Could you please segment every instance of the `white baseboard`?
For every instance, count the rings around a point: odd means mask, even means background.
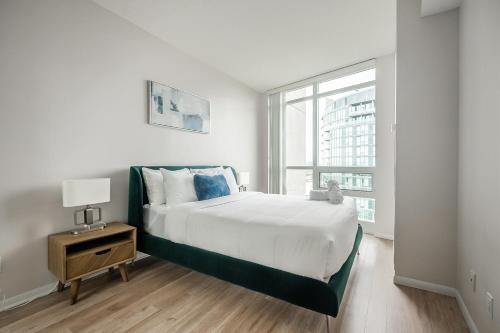
[[[57,290],[57,281],[28,291],[5,299],[2,303],[1,301],[0,304],[3,303],[3,307],[0,307],[0,312],[8,310],[30,302],[38,298],[48,295],[53,292]],[[148,255],[137,251],[137,255],[135,261],[143,259],[150,256]],[[96,273],[87,276],[82,280],[86,280],[105,273],[107,271],[101,271]]]
[[[401,285],[414,288],[428,291],[444,295],[455,297],[456,295],[456,289],[451,287],[419,280],[395,275],[394,278],[394,284]]]
[[[455,288],[451,287],[419,280],[395,275],[394,278],[394,284],[405,286],[436,293],[453,297],[457,300],[457,302],[471,333],[479,333],[479,332],[467,308],[459,291]]]
[[[384,234],[375,232],[374,235],[375,237],[389,240],[394,241],[394,236],[389,234]]]
[[[35,299],[45,296],[55,291],[57,287],[57,283],[52,283],[45,285],[14,296],[9,298],[5,299],[3,306],[0,310],[0,312],[19,306],[25,303],[28,303]]]
[[[479,333],[479,331],[469,312],[461,295],[459,291],[457,289],[456,291],[456,296],[455,296],[459,306],[464,316],[466,322],[468,326],[471,333]]]

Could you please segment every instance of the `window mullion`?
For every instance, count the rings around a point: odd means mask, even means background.
[[[280,111],[281,115],[280,119],[281,119],[281,141],[281,168],[282,166],[281,173],[281,193],[286,193],[286,181],[287,183],[286,174],[286,164],[287,166],[286,157],[286,114],[285,93],[282,93],[281,96]]]
[[[318,147],[319,141],[318,137],[319,133],[318,124],[318,113],[317,94],[318,84],[317,82],[313,84],[313,189],[319,189],[319,184],[318,161]]]

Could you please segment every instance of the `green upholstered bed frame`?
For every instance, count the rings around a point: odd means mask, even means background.
[[[173,242],[163,238],[151,235],[144,231],[143,224],[143,205],[148,203],[148,200],[141,170],[142,166],[132,166],[130,169],[128,223],[137,227],[138,250],[144,253],[170,261],[192,269],[218,278],[283,300],[333,317],[337,316],[351,269],[363,235],[361,226],[359,226],[353,248],[348,258],[339,271],[331,277],[328,283],[250,262],[194,247]],[[146,166],[153,169],[164,168],[168,170],[176,170],[184,168],[209,168],[214,166]],[[231,168],[233,172],[236,176],[235,170]]]

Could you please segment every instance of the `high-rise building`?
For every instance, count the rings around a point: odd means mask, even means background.
[[[320,120],[320,149],[319,156],[321,165],[326,166],[365,167],[375,167],[375,87],[370,87],[352,92],[348,95],[337,98],[327,98],[325,111]]]
[[[375,167],[376,158],[375,137],[375,115],[376,111],[375,104],[375,86],[351,91],[345,94],[328,97],[325,102],[324,113],[320,115],[319,138],[319,163],[323,166],[346,167]],[[342,189],[358,191],[373,191],[373,175],[369,173],[320,173],[320,186],[324,188],[329,180],[334,179],[338,181]],[[375,216],[375,200],[370,198],[356,198],[359,218],[368,221],[374,221]]]

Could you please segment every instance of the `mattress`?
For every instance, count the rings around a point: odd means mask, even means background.
[[[341,267],[348,257],[353,247],[358,226],[357,216],[354,199],[347,197],[341,205],[334,205],[326,201],[311,201],[304,197],[267,194],[256,192],[244,192],[208,200],[185,203],[173,206],[159,205],[144,208],[144,225],[147,232],[155,236],[164,238],[174,242],[191,246],[303,276],[327,282]]]

